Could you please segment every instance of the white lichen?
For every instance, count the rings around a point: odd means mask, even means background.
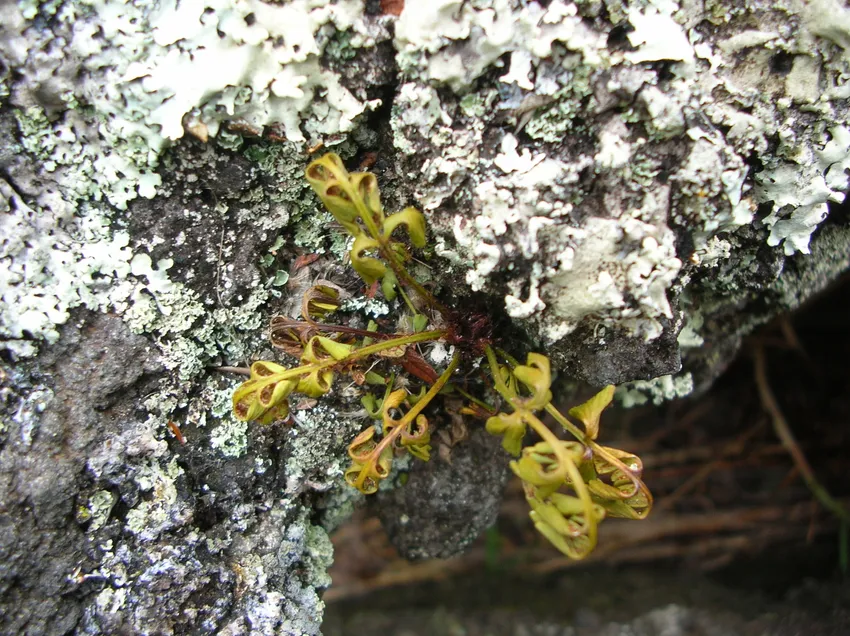
[[[179,503],[175,480],[184,472],[177,462],[177,457],[162,467],[156,459],[141,466],[135,476],[135,480],[141,490],[149,494],[150,498],[142,501],[127,513],[126,528],[142,541],[152,541],[170,527],[183,525],[192,511]]]
[[[8,3],[2,7],[3,25],[0,52],[19,69],[22,79],[13,86],[23,149],[37,158],[54,187],[43,187],[33,202],[27,203],[5,182],[0,183],[0,209],[16,211],[2,216],[0,334],[17,356],[35,353],[32,339],[54,341],[71,308],[81,305],[120,312],[138,303],[131,320],[137,327],[152,330],[159,314],[169,313],[169,301],[157,295],[165,292],[167,263],[152,264],[130,251],[127,233],[111,231],[107,203],[122,211],[134,197],[154,197],[163,182],[154,171],[164,150],[187,132],[205,140],[215,135],[223,122],[237,120],[254,129],[276,123],[291,141],[306,140],[302,128],[313,138],[348,131],[354,118],[372,105],[358,101],[342,86],[337,75],[321,68],[319,59],[333,29],[362,31],[362,4],[354,0],[327,1],[299,0],[285,5],[227,0],[127,4],[110,0],[94,0],[80,4],[51,5],[42,9]],[[52,30],[29,28],[39,9],[54,13]],[[67,46],[51,47],[52,37],[65,37]],[[48,93],[53,111],[48,114],[40,104]],[[143,293],[152,291],[155,297],[145,302]],[[277,219],[277,228],[288,219]]]
[[[397,24],[395,41],[405,79],[393,120],[395,146],[408,155],[424,155],[421,172],[408,174],[417,181],[417,195],[427,208],[437,211],[451,197],[459,208],[441,228],[458,246],[439,249],[454,265],[466,267],[465,280],[473,290],[485,290],[496,275],[505,289],[505,310],[550,343],[559,340],[586,319],[627,328],[635,337],[654,339],[673,315],[667,295],[678,284],[682,257],[706,269],[730,257],[735,246],[721,235],[754,222],[759,205],[772,203],[773,212],[760,222],[768,227],[767,242],[790,254],[807,251],[810,236],[827,215],[827,203],[842,201],[846,193],[848,152],[845,60],[850,36],[839,17],[848,15],[846,8],[834,7],[836,22],[825,19],[828,3],[815,3],[804,12],[803,28],[795,31],[772,15],[757,32],[732,12],[715,15],[720,34],[705,28],[704,17],[695,6],[662,0],[610,10],[613,22],[627,20],[629,51],[607,46],[608,33],[582,22],[574,5],[556,1],[547,5],[445,1],[408,6]],[[605,190],[599,201],[583,202],[580,175],[593,174]],[[752,157],[768,153],[774,137],[782,142],[752,186]],[[498,94],[473,82],[487,71],[499,68],[507,58],[510,66],[497,75]],[[686,228],[693,250],[682,255],[672,227]],[[775,72],[772,58],[778,50],[790,55],[790,72]],[[517,133],[503,132],[505,118],[536,141],[521,143]],[[667,62],[670,73],[663,80],[647,63]],[[665,167],[659,156],[669,152],[676,143],[676,164]],[[819,113],[828,125],[809,126],[806,111]],[[589,131],[597,143],[590,153],[582,148]],[[495,145],[496,153],[482,156],[481,144]],[[451,91],[459,96],[453,109]]]
[[[117,498],[115,494],[107,490],[99,490],[94,492],[88,500],[85,507],[86,511],[86,519],[88,522],[87,532],[94,532],[105,525],[116,502]]]
[[[617,399],[627,408],[643,405],[650,401],[655,405],[659,405],[665,401],[685,397],[693,391],[693,379],[690,371],[681,375],[671,376],[672,375],[662,376],[649,381],[634,381],[618,387],[616,394]]]
[[[793,163],[783,162],[757,176],[756,196],[761,200],[773,202],[773,212],[763,220],[771,229],[768,244],[774,246],[783,244],[785,253],[789,255],[797,251],[809,254],[809,242],[812,232],[828,214],[828,202],[842,202],[848,190],[848,171],[850,167],[850,130],[845,126],[836,126],[829,130],[831,139],[821,147],[800,157],[798,162]]]
[[[491,3],[469,3],[458,0],[440,0],[436,2],[407,4],[396,26],[396,46],[399,51],[398,58],[403,71],[415,73],[424,79],[444,83],[457,91],[467,86],[506,53],[510,52],[517,65],[508,76],[507,82],[519,81],[523,89],[530,84],[528,75],[538,59],[550,56],[554,41],[564,42],[568,48],[580,51],[589,59],[596,60],[605,45],[604,38],[587,27],[578,15],[574,4],[555,0],[546,7],[531,2],[515,11],[508,0],[497,0]]]

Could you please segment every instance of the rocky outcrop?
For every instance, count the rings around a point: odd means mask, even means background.
[[[563,376],[597,384],[618,383],[625,404],[676,397],[712,381],[754,326],[804,301],[850,265],[847,216],[849,10],[836,2],[645,3],[514,0],[409,2],[397,17],[398,4],[358,0],[273,2],[221,0],[125,4],[112,0],[4,3],[0,8],[0,313],[3,400],[0,404],[0,631],[36,633],[318,633],[330,548],[325,529],[337,523],[358,499],[339,488],[346,444],[360,427],[357,399],[341,390],[318,404],[302,403],[291,426],[249,427],[231,417],[229,397],[240,378],[213,369],[271,356],[264,329],[271,314],[297,311],[300,290],[320,276],[350,286],[353,280],[341,261],[347,243],[305,185],[302,168],[323,147],[376,172],[389,209],[415,203],[427,213],[432,238],[430,280],[453,305],[480,308],[551,357]],[[367,317],[389,311],[384,301],[353,298],[348,309]],[[490,495],[470,523],[485,524],[498,498]],[[450,485],[462,462],[436,479]],[[438,541],[462,544],[461,529]]]

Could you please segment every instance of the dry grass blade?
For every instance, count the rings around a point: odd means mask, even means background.
[[[792,458],[804,481],[821,504],[846,523],[850,522],[850,511],[830,495],[817,479],[813,470],[796,440],[770,387],[767,375],[766,364],[766,357],[762,346],[757,346],[754,352],[754,361],[755,379],[761,401],[766,411],[770,414],[775,432]]]

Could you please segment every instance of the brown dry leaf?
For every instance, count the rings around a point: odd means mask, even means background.
[[[376,163],[378,156],[376,152],[366,152],[358,167],[358,171],[365,171],[369,169]],[[403,2],[402,5],[403,8]]]
[[[310,254],[304,254],[297,257],[294,262],[292,268],[292,273],[306,266],[311,264],[319,259],[320,255],[316,253]]]
[[[202,142],[207,143],[209,136],[209,131],[207,125],[202,121],[196,118],[186,116],[183,123],[184,130],[198,139]]]
[[[404,0],[381,0],[380,5],[382,13],[388,15],[399,16],[404,8]]]
[[[453,445],[460,443],[468,439],[469,435],[468,427],[461,417],[456,418],[452,417],[451,434]]]
[[[291,325],[292,321],[284,316],[276,316],[272,318],[270,329],[270,341],[273,347],[282,350],[288,354],[298,358],[300,358],[311,334]]]
[[[437,447],[437,452],[440,459],[446,463],[451,464],[451,447],[447,445],[443,444]]]

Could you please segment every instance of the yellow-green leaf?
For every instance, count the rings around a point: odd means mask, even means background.
[[[331,313],[337,310],[341,305],[339,289],[328,285],[320,284],[312,287],[305,292],[302,301],[302,316],[305,320],[318,319],[323,319]]]
[[[426,462],[430,460],[430,456],[431,446],[426,443],[421,444],[412,444],[406,445],[408,452],[415,457],[421,460]]]
[[[329,152],[311,162],[308,166],[305,172],[306,179],[312,187],[316,188],[330,181],[335,181],[343,179],[348,179],[348,173],[342,162],[341,158],[335,153]]]
[[[516,412],[510,414],[502,413],[487,419],[486,426],[487,432],[493,435],[502,435],[502,445],[506,451],[515,456],[519,455],[522,448],[522,441],[526,432],[526,425],[520,413]]]
[[[365,375],[365,379],[368,384],[386,386],[387,382],[386,378],[374,371],[367,371]]]
[[[426,226],[424,217],[421,212],[411,206],[403,210],[392,215],[387,218],[383,225],[384,236],[390,237],[395,229],[400,225],[406,226],[408,234],[413,245],[418,248],[424,247],[426,243]]]
[[[639,520],[646,518],[650,510],[648,499],[642,492],[632,498],[626,500],[618,499],[597,498],[593,483],[588,483],[588,487],[592,494],[595,502],[600,506],[606,510],[608,516],[612,517]]]
[[[272,384],[267,384],[261,388],[256,392],[258,403],[265,409],[269,409],[277,405],[289,395],[297,387],[297,380],[283,380]]]
[[[400,436],[400,442],[403,447],[407,448],[410,453],[416,457],[424,461],[428,461],[430,457],[430,427],[426,416],[419,414],[414,422],[410,422]]]
[[[350,175],[350,181],[355,191],[370,212],[377,225],[380,226],[384,219],[383,210],[380,199],[380,194],[375,174],[368,173],[354,173]]]
[[[375,419],[382,419],[381,402],[371,393],[367,393],[361,397],[360,401],[370,418]]]
[[[615,389],[614,385],[608,385],[591,398],[582,404],[572,408],[569,411],[569,415],[580,421],[584,424],[587,435],[590,439],[595,440],[598,436],[600,416],[602,412],[612,401]]]
[[[391,269],[387,269],[384,274],[381,283],[381,288],[385,298],[389,301],[391,301],[395,299],[397,295],[396,289],[398,281],[396,275]]]
[[[385,479],[389,474],[392,463],[392,449],[388,447],[381,452],[380,456],[376,458],[373,453],[368,455],[364,462],[355,461],[353,465],[345,472],[344,478],[348,484],[366,494],[372,494],[377,491],[381,480]]]
[[[374,320],[370,319],[369,323],[367,324],[366,331],[371,332],[378,332],[378,325]],[[370,337],[364,337],[362,341],[362,346],[367,346],[373,342],[374,342],[374,339]]]
[[[550,527],[559,534],[564,535],[568,535],[574,532],[575,528],[571,527],[564,515],[559,510],[555,505],[532,498],[533,499],[529,499],[529,504],[536,516],[531,517],[538,523],[544,523]],[[580,509],[573,514],[581,513]]]
[[[322,369],[320,370],[315,370],[301,378],[298,383],[296,390],[312,398],[317,398],[329,391],[335,375],[331,369]]]
[[[574,559],[581,559],[588,555],[595,546],[595,540],[591,538],[596,536],[594,529],[605,516],[605,511],[600,505],[592,505],[590,519],[587,515],[587,510],[579,498],[555,492],[544,499],[539,498],[539,491],[533,490],[527,494],[527,500],[531,508],[530,516],[534,522],[535,528],[563,553]]]
[[[382,451],[374,465],[372,474],[380,480],[382,480],[389,476],[392,464],[393,450],[391,446],[387,446]]]
[[[585,559],[593,550],[596,544],[585,534],[581,534],[569,537],[558,533],[554,528],[543,521],[535,511],[531,511],[530,516],[537,530],[561,552],[570,558],[577,560]]]
[[[355,239],[350,255],[352,266],[366,283],[370,284],[382,278],[387,270],[386,265],[379,260],[375,258],[363,255],[367,251],[379,248],[379,244],[376,240],[369,237],[364,234],[360,234]]]
[[[412,392],[408,392],[407,401],[411,406],[415,406],[418,402],[424,398],[427,393],[427,389],[425,386],[421,386],[418,392],[414,393]]]
[[[259,379],[250,379],[240,385],[234,392],[232,397],[233,413],[236,418],[243,421],[250,421],[257,420],[264,424],[287,416],[289,411],[285,397],[292,391],[294,381],[282,381],[274,382],[273,378],[260,377]]]
[[[638,456],[612,447],[599,447],[619,463],[622,467],[612,463],[598,452],[594,454],[594,468],[598,475],[617,488],[621,493],[620,498],[625,499],[635,496],[642,485],[640,478],[643,468],[642,462]]]
[[[344,225],[349,232],[355,235],[361,231],[356,222],[358,215],[358,210],[352,197],[357,195],[350,181],[349,175],[337,154],[329,153],[313,161],[306,169],[306,179],[327,208],[340,223]]]
[[[322,336],[314,336],[308,341],[301,358],[302,365],[306,365],[316,363],[325,360],[330,356],[335,360],[341,360],[348,356],[354,349],[354,345],[341,343],[329,338]]]
[[[349,355],[354,349],[354,345],[341,343],[329,338],[321,336],[315,336],[314,339],[318,341],[327,353],[336,360],[341,360]]]
[[[510,462],[511,470],[523,481],[536,487],[551,490],[556,490],[564,483],[567,470],[566,466],[557,461],[544,463],[538,462],[529,454],[524,451],[519,460]]]
[[[362,493],[367,495],[376,493],[381,480],[376,479],[370,475],[366,468],[362,465],[354,463],[344,474],[344,479],[349,485],[357,489]]]
[[[393,418],[389,411],[393,409],[398,409],[407,397],[408,393],[405,389],[399,389],[392,392],[385,398],[382,406],[384,434],[389,433],[400,421],[400,419]]]
[[[541,489],[541,496],[545,496],[558,490],[568,479],[570,464],[578,466],[583,462],[584,447],[576,442],[559,441],[557,447],[553,449],[552,445],[547,442],[540,442],[532,446],[524,448],[518,461],[511,462],[510,466],[514,473],[527,483]]]
[[[348,453],[352,460],[361,464],[365,463],[376,448],[377,444],[374,439],[375,433],[375,428],[371,425],[357,435],[348,447]]]
[[[256,419],[257,422],[264,425],[269,424],[275,421],[283,419],[287,417],[289,413],[289,404],[287,400],[282,400],[282,401],[268,410]]]
[[[267,361],[257,361],[252,364],[250,370],[250,376],[252,379],[267,378],[274,375],[282,373],[288,370],[286,367]]]
[[[517,366],[513,371],[513,375],[528,388],[531,393],[529,398],[519,400],[515,398],[517,408],[521,406],[530,410],[538,410],[543,408],[551,402],[552,396],[550,389],[551,381],[551,376],[549,360],[546,356],[536,353],[529,353],[526,365]]]
[[[257,400],[255,386],[250,385],[249,382],[244,383],[234,391],[232,398],[233,414],[238,420],[245,421],[251,421],[257,418],[263,414],[264,409]]]

